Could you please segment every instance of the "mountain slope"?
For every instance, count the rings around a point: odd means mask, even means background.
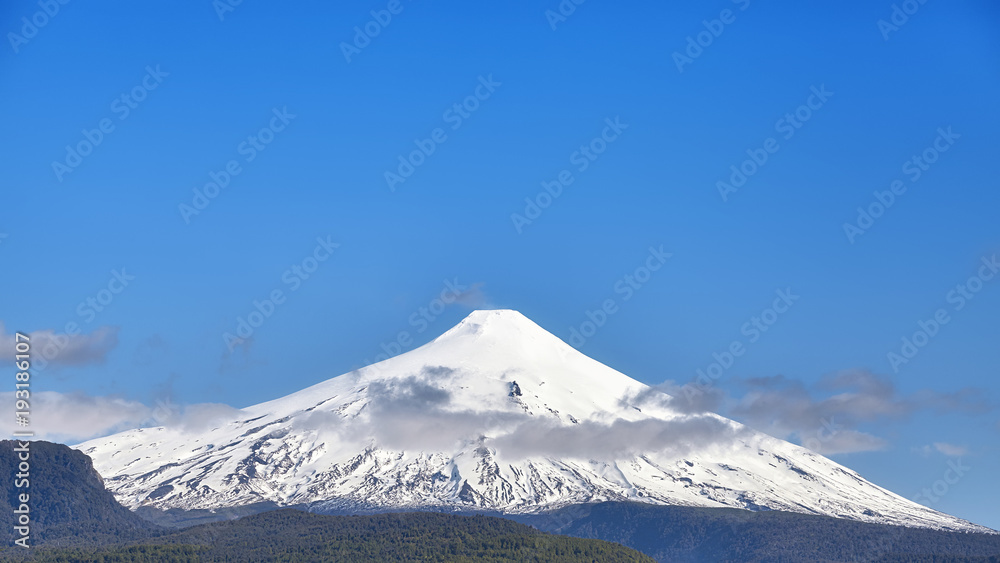
[[[810,563],[844,561],[905,561],[909,562],[982,561],[990,557],[1000,562],[1000,535],[963,533],[874,524],[821,516],[774,511],[758,512],[721,508],[699,508],[610,502],[568,507],[545,513],[516,515],[512,518],[548,532],[611,541],[637,549],[661,562],[756,561],[806,562]]]
[[[426,513],[388,514],[369,516],[328,516],[283,509],[225,522],[202,525],[133,545],[110,548],[42,551],[30,560],[43,562],[170,561],[271,561],[294,562],[335,561],[367,562],[430,561],[474,562],[529,561],[560,563],[653,563],[652,559],[632,549],[604,541],[551,535],[521,524],[500,518],[479,516],[473,517]]]
[[[49,544],[69,545],[84,542],[97,543],[151,537],[160,528],[149,523],[119,504],[111,493],[105,489],[103,481],[87,456],[64,445],[41,441],[31,441],[27,453],[30,464],[28,486],[19,488],[15,486],[21,479],[7,478],[0,480],[5,491],[0,502],[0,525],[14,536],[5,544],[9,546],[24,534],[14,533],[15,519],[14,509],[21,506],[19,494],[27,494],[30,521],[28,545]],[[23,442],[3,440],[0,444],[0,467],[10,468],[12,477],[24,452],[15,450],[22,446]],[[23,547],[11,547],[15,552]]]
[[[531,512],[572,504],[628,499],[657,504],[795,511],[873,522],[953,530],[982,531],[986,529],[916,504],[868,482],[854,472],[812,452],[710,413],[686,414],[682,400],[661,395],[651,399],[649,387],[588,358],[515,311],[477,311],[440,337],[413,351],[318,384],[282,398],[243,409],[241,416],[202,428],[164,427],[132,430],[76,446],[92,457],[108,486],[125,506],[198,509],[271,502],[281,505],[311,504],[318,509],[368,508],[372,509],[439,508]]]

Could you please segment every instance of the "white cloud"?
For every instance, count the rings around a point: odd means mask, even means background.
[[[457,408],[447,387],[453,369],[427,366],[418,375],[369,385],[367,393],[370,400],[361,416],[349,418],[315,412],[297,424],[325,435],[332,432],[338,441],[365,443],[370,441],[389,449],[447,451],[462,442],[472,440],[496,449],[509,460],[539,455],[608,460],[644,452],[668,452],[679,455],[693,448],[700,448],[712,443],[727,443],[749,433],[746,429],[735,426],[712,415],[690,415],[671,420],[588,422],[566,425],[547,418],[511,411],[482,411]]]
[[[940,442],[936,442],[932,445],[938,452],[944,455],[954,457],[958,457],[966,455],[968,451],[966,447]]]
[[[141,402],[114,396],[91,396],[81,392],[64,393],[48,391],[32,392],[29,401],[31,405],[28,430],[35,432],[33,438],[72,444],[122,431],[145,426],[174,426],[193,431],[204,430],[212,423],[238,416],[241,411],[227,405],[211,403],[194,404],[181,406],[162,401],[151,407]],[[26,429],[17,426],[12,416],[1,418],[0,431],[10,436],[14,431]],[[14,392],[0,393],[0,404],[13,405],[15,400]]]
[[[804,441],[803,445],[822,455],[831,455],[849,453],[855,453],[871,451],[879,451],[888,448],[888,442],[882,438],[863,432],[855,430],[841,430],[819,439],[813,440],[808,439]]]
[[[525,421],[514,430],[488,442],[509,459],[517,459],[539,455],[605,460],[612,460],[647,453],[662,453],[682,457],[692,450],[703,448],[711,444],[728,444],[742,437],[749,437],[750,431],[744,427],[740,428],[711,415],[690,415],[671,420],[650,419],[635,421],[618,419],[610,423],[585,422],[566,426],[547,419],[534,418]]]
[[[152,410],[142,403],[118,397],[103,396],[93,397],[79,392],[66,394],[55,392],[44,391],[32,393],[30,399],[30,430],[35,433],[35,438],[69,443],[73,443],[139,426],[151,416]],[[2,417],[5,434],[9,435],[16,430],[25,430],[15,426],[15,420],[11,417]],[[0,403],[11,406],[15,400],[13,392],[0,393]]]
[[[780,376],[751,379],[743,382],[746,392],[743,396],[726,401],[725,414],[739,419],[756,428],[781,438],[796,438],[801,444],[824,455],[881,450],[890,445],[886,440],[860,430],[862,426],[880,427],[889,422],[903,420],[918,412],[955,413],[974,414],[991,411],[994,407],[975,389],[964,389],[951,393],[922,390],[909,395],[903,395],[890,379],[862,370],[847,370],[823,377],[815,386]],[[943,453],[962,449],[948,444],[934,444],[934,450]],[[930,450],[919,449],[918,453],[928,455]]]
[[[50,366],[77,366],[104,363],[108,354],[117,346],[119,328],[112,326],[102,326],[87,334],[79,333],[71,335],[48,329],[28,333],[33,366],[38,371]],[[7,334],[4,324],[0,321],[0,361],[13,361],[15,357],[15,333]]]
[[[153,425],[179,428],[185,431],[194,432],[201,432],[222,421],[233,421],[241,415],[241,410],[222,403],[202,403],[187,405],[176,405],[169,398],[163,399],[158,399],[151,412],[149,423]]]
[[[622,397],[623,403],[640,405],[652,402],[684,413],[715,412],[745,423],[754,428],[779,438],[793,440],[808,448],[825,455],[882,450],[889,446],[888,441],[862,430],[862,427],[880,428],[891,422],[904,420],[918,412],[977,414],[992,411],[995,407],[979,389],[967,388],[949,393],[921,390],[908,395],[902,393],[891,380],[864,370],[847,370],[823,377],[816,385],[779,376],[756,378],[733,382],[741,387],[739,394],[730,395],[715,387],[700,390],[694,394],[687,393],[694,385],[681,386],[669,381],[633,396]],[[925,456],[936,452],[958,457],[966,448],[939,443],[913,450]]]
[[[473,284],[468,288],[455,296],[454,302],[469,308],[475,309],[486,308],[490,308],[488,298],[483,290],[484,283],[478,282]]]

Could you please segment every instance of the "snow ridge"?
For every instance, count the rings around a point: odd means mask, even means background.
[[[166,427],[135,429],[75,446],[90,456],[112,492],[127,507],[150,505],[160,508],[207,509],[269,501],[282,505],[310,503],[317,507],[488,509],[514,513],[539,511],[577,503],[623,500],[675,505],[794,511],[879,523],[962,531],[990,532],[987,528],[926,508],[869,482],[856,473],[820,455],[710,413],[691,414],[672,407],[673,397],[651,393],[649,387],[584,355],[514,310],[476,311],[432,342],[394,358],[333,378],[287,396],[243,409],[238,416],[202,428]]]

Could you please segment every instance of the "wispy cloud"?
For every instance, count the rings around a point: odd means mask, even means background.
[[[680,453],[693,446],[729,442],[747,432],[711,414],[716,413],[742,421],[750,427],[784,439],[792,440],[825,455],[883,450],[890,445],[888,440],[873,433],[871,427],[880,428],[884,422],[902,420],[920,411],[976,413],[993,408],[973,390],[943,393],[926,390],[903,395],[889,379],[856,369],[833,374],[812,385],[778,376],[741,381],[741,394],[731,397],[716,387],[690,401],[683,397],[683,386],[669,382],[620,399],[620,404],[640,407],[654,405],[673,410],[681,416],[671,420],[588,422],[565,426],[547,418],[507,411],[475,412],[453,405],[448,380],[456,375],[451,367],[425,367],[418,375],[369,385],[366,417],[337,421],[340,439],[373,439],[385,448],[446,450],[465,440],[476,439],[508,456],[556,455],[593,459],[612,459],[635,452],[665,451]],[[935,451],[958,456],[961,448],[938,442]]]
[[[35,434],[35,438],[62,442],[73,443],[139,426],[151,417],[151,409],[140,402],[113,396],[90,396],[81,392],[65,393],[43,391],[32,393],[32,407],[30,421],[30,428]],[[9,435],[15,430],[13,416],[8,421],[6,416],[3,423],[5,433]],[[0,393],[0,400],[7,404],[13,404],[14,392]]]
[[[936,453],[951,457],[961,457],[966,455],[970,452],[967,447],[941,442],[936,442],[932,444],[912,449],[917,453],[925,457],[928,457],[933,454]]]
[[[834,420],[841,426],[851,430],[864,423],[886,420],[903,420],[920,411],[930,411],[940,413],[984,413],[993,408],[985,398],[983,393],[974,389],[965,389],[951,393],[923,390],[910,394],[903,394],[890,379],[864,370],[849,370],[823,377],[816,385],[811,386],[779,376],[746,380],[742,383],[746,392],[728,412],[775,434],[789,435],[806,433],[822,427],[823,421]]]
[[[151,424],[179,429],[190,432],[199,432],[207,430],[212,426],[221,422],[235,420],[242,414],[241,410],[225,404],[217,403],[202,403],[186,405],[176,405],[170,401],[158,400],[151,413]]]
[[[384,448],[432,451],[448,451],[471,440],[495,449],[508,460],[538,455],[607,460],[617,459],[625,455],[656,452],[682,453],[690,449],[716,443],[728,443],[748,431],[709,414],[682,416],[672,420],[585,422],[571,424],[512,410],[473,410],[454,404],[449,389],[450,379],[457,374],[452,368],[426,365],[418,374],[393,380],[373,382],[367,389],[368,402],[360,415],[353,418],[332,414],[314,413],[301,423],[319,432],[330,432],[331,427],[335,428],[336,439],[363,442],[370,440]],[[497,393],[506,394],[507,390],[498,388]]]
[[[693,403],[670,393],[682,392],[683,387],[670,382],[621,399],[623,405],[641,406],[656,405],[674,410],[678,415],[671,419],[588,421],[571,424],[510,409],[482,410],[454,403],[451,388],[462,374],[448,366],[428,365],[407,377],[371,382],[363,400],[354,410],[331,412],[319,409],[296,418],[296,427],[320,433],[323,439],[414,451],[448,451],[474,440],[512,459],[539,455],[608,460],[639,453],[662,452],[681,456],[688,450],[750,437],[750,430],[716,417],[712,410],[774,436],[799,442],[823,455],[880,450],[889,446],[888,441],[874,434],[865,425],[903,419],[919,411],[976,413],[992,407],[973,392],[941,393],[926,391],[903,395],[889,380],[866,372],[845,372],[832,375],[811,386],[781,376],[743,380],[741,396],[726,396],[716,388]],[[32,427],[43,437],[71,443],[139,426],[170,426],[196,431],[241,414],[239,410],[223,404],[174,405],[171,380],[166,381],[154,406],[121,398],[42,392],[34,395]],[[924,455],[939,453],[953,458],[967,454],[967,447],[941,442],[913,450]],[[0,401],[12,401],[12,393],[2,393]],[[497,393],[508,393],[499,381]]]
[[[105,363],[108,355],[118,344],[119,327],[109,326],[102,326],[87,334],[72,334],[58,333],[51,329],[39,330],[28,333],[35,365],[39,368],[50,366],[79,366]],[[14,333],[7,334],[4,324],[0,321],[0,361],[13,361],[15,353],[14,349],[15,337]]]
[[[821,433],[818,429],[814,432],[796,432],[800,442],[805,446],[820,454],[829,455],[878,451],[886,449],[890,444],[887,440],[863,431],[839,428],[828,433]]]
[[[724,392],[716,387],[708,387],[695,393],[690,392],[693,387],[679,385],[672,381],[666,382],[646,388],[634,394],[628,394],[621,398],[619,402],[621,406],[637,406],[654,405],[688,414],[715,412],[721,411],[727,398]]]
[[[604,460],[612,460],[641,454],[658,453],[682,457],[688,452],[714,444],[725,444],[750,435],[749,431],[710,415],[692,415],[670,420],[649,419],[636,421],[618,419],[609,423],[587,422],[571,425],[561,425],[550,419],[533,417],[525,420],[512,431],[498,436],[489,443],[508,458],[516,459],[539,455]]]
[[[483,289],[485,284],[481,282],[477,282],[472,284],[469,288],[459,293],[455,297],[455,303],[473,309],[492,308],[489,300]]]
[[[232,352],[229,349],[223,350],[220,360],[219,366],[217,371],[221,375],[240,372],[255,367],[266,366],[268,363],[266,359],[257,359],[253,353],[255,344],[255,337],[251,336],[245,339],[239,339],[232,347]]]
[[[947,393],[924,389],[910,394],[903,394],[890,379],[864,370],[847,370],[823,377],[818,383],[810,384],[780,376],[764,377],[733,381],[736,391],[729,394],[715,387],[708,392],[685,396],[685,386],[667,382],[637,395],[623,398],[624,402],[639,405],[651,402],[684,413],[711,411],[743,422],[754,428],[780,438],[796,441],[822,454],[852,453],[885,449],[890,444],[887,440],[871,433],[870,426],[877,427],[893,421],[904,420],[918,412],[974,414],[989,412],[994,408],[981,390],[969,388]],[[934,451],[944,452],[948,444],[938,448],[936,443]]]
[[[208,403],[185,405],[175,405],[168,400],[159,400],[153,407],[137,401],[117,396],[91,396],[81,392],[64,393],[48,391],[32,392],[30,428],[34,433],[34,438],[72,444],[130,429],[151,426],[175,427],[190,431],[204,430],[211,424],[220,420],[238,417],[240,411],[227,405]],[[13,417],[0,423],[0,430],[8,435],[23,428],[15,427]],[[14,404],[14,392],[0,393],[0,401],[6,404]]]

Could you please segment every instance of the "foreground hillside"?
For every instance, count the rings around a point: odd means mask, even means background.
[[[469,562],[652,563],[652,559],[631,549],[603,541],[554,536],[505,519],[481,516],[468,517],[429,513],[411,513],[364,516],[328,516],[283,509],[225,522],[202,525],[127,547],[86,548],[42,550],[26,560],[40,562],[164,562],[269,561],[294,562],[337,561],[364,562]]]
[[[43,548],[24,558],[23,550],[7,548],[3,557],[36,562],[96,562],[333,561],[370,562],[420,561],[641,562],[651,563],[750,562],[797,563],[801,562],[936,563],[1000,563],[1000,535],[959,533],[861,523],[834,518],[779,512],[751,512],[742,510],[652,506],[640,503],[606,503],[569,507],[543,515],[517,516],[539,529],[564,535],[552,535],[513,521],[491,516],[464,516],[435,513],[397,513],[357,516],[320,515],[284,508],[234,520],[201,525],[151,538],[105,547]]]
[[[774,511],[754,512],[739,509],[656,506],[640,503],[602,503],[568,507],[541,515],[521,515],[518,519],[545,531],[585,538],[599,538],[635,548],[661,562],[836,562],[847,561],[891,563],[1000,563],[1000,534],[960,533],[873,524],[821,516]]]
[[[64,545],[83,544],[91,545],[99,543],[141,539],[155,534],[159,528],[122,506],[105,487],[103,479],[94,468],[90,457],[64,445],[41,441],[31,441],[29,448],[30,468],[26,482],[27,486],[17,487],[18,479],[13,478],[14,471],[0,481],[0,527],[11,535],[14,525],[14,510],[20,505],[19,494],[29,494],[30,528],[29,546],[44,543]],[[23,442],[3,440],[0,444],[0,467],[12,469],[18,467],[20,452],[14,452]],[[14,537],[4,543],[11,546]]]

